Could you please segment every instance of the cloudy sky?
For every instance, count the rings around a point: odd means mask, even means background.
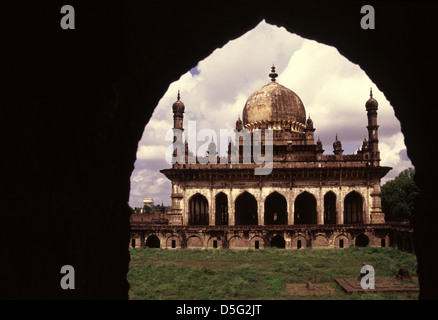
[[[374,97],[378,102],[379,146],[381,154],[381,165],[394,167],[382,181],[382,183],[397,176],[403,170],[412,166],[407,154],[399,123],[389,102],[360,67],[340,55],[337,49],[290,33],[283,28],[270,25],[262,21],[258,26],[241,37],[229,42],[182,75],[179,80],[170,84],[168,90],[157,105],[153,115],[146,127],[138,147],[137,160],[131,178],[130,207],[141,207],[143,198],[153,198],[156,204],[170,205],[171,182],[159,170],[170,167],[165,158],[166,150],[171,142],[166,141],[166,132],[173,127],[172,105],[176,100],[178,89],[185,105],[184,126],[187,130],[188,121],[196,121],[196,130],[213,129],[219,138],[220,129],[234,128],[237,117],[241,115],[247,98],[254,92],[270,81],[269,75],[271,65],[275,64],[278,75],[277,81],[299,95],[306,109],[306,117],[310,114],[316,128],[315,139],[320,138],[326,155],[334,153],[332,145],[336,134],[341,141],[345,154],[354,153],[362,144],[364,137],[368,138],[365,104],[369,97],[370,87]],[[205,143],[198,142],[199,151],[203,156]]]

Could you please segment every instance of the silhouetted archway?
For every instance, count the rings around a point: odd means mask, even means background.
[[[358,192],[354,191],[352,191],[345,197],[344,202],[344,223],[348,224],[349,223],[362,223],[363,221],[363,202],[362,197]]]
[[[308,192],[305,191],[298,196],[295,201],[294,220],[294,224],[316,224],[316,200],[314,196]]]
[[[278,225],[287,224],[287,202],[284,196],[277,192],[274,192],[267,197],[265,201],[264,208],[264,213],[265,225]]]
[[[216,204],[215,209],[216,207],[215,216],[215,221],[216,225],[228,225],[228,202],[227,195],[222,192],[219,192],[221,193],[217,194],[215,199]]]
[[[330,191],[325,194],[324,199],[324,224],[335,224],[336,222],[336,196],[334,192]]]
[[[207,199],[202,195],[198,193],[191,197],[189,201],[189,225],[208,225],[209,222],[208,203]]]
[[[146,243],[146,247],[153,248],[160,248],[160,239],[155,235],[151,235],[147,238]]]
[[[11,91],[17,108],[10,107],[9,126],[17,130],[10,145],[20,146],[24,136],[34,135],[35,143],[28,143],[25,148],[16,148],[15,158],[4,170],[15,173],[8,182],[10,199],[3,209],[4,239],[15,237],[17,221],[15,217],[23,212],[32,217],[32,223],[23,223],[20,227],[27,236],[17,240],[16,247],[27,247],[29,238],[40,244],[25,259],[31,261],[46,255],[46,263],[29,268],[12,249],[4,253],[3,297],[12,298],[127,298],[129,288],[126,276],[129,259],[126,243],[129,231],[127,197],[129,178],[137,150],[137,143],[156,104],[169,84],[207,55],[252,27],[263,17],[269,22],[326,44],[336,46],[347,58],[360,66],[387,96],[401,122],[410,157],[418,170],[416,180],[423,192],[415,206],[415,245],[418,250],[420,285],[420,298],[436,299],[438,295],[436,271],[433,265],[435,254],[427,248],[434,240],[437,221],[435,189],[430,186],[430,174],[437,164],[430,157],[430,146],[421,140],[435,135],[434,117],[423,117],[435,100],[433,81],[429,81],[424,71],[434,73],[437,64],[431,38],[436,38],[437,30],[434,17],[438,3],[430,1],[420,4],[401,2],[396,5],[383,2],[373,4],[384,17],[372,34],[359,28],[359,4],[346,2],[336,7],[333,3],[279,2],[274,6],[254,5],[231,8],[227,3],[209,11],[207,4],[196,10],[182,2],[146,10],[141,7],[107,3],[105,11],[98,5],[86,5],[85,29],[80,37],[66,37],[55,32],[39,37],[42,29],[40,14],[53,5],[39,3],[30,10],[10,10],[12,21],[22,21],[17,27],[18,36],[6,37],[7,46],[18,47],[11,54],[27,53],[30,45],[40,44],[27,62],[10,64],[11,75],[28,79],[21,88],[29,87],[33,90]],[[78,260],[79,268],[87,268],[87,263],[96,266],[81,278],[76,290],[62,290],[48,267],[65,263],[78,250],[82,250],[84,258]],[[33,168],[49,168],[51,173],[65,170],[66,175],[46,176],[47,170],[19,170],[27,165],[27,154],[33,154]],[[50,42],[69,49],[61,55],[52,52]],[[416,50],[405,50],[405,39],[416,39]],[[104,244],[112,248],[111,254],[92,254]],[[70,100],[64,97],[78,83],[84,90],[76,90]],[[398,33],[394,27],[402,25],[408,16],[411,24]],[[33,81],[35,75],[41,79],[40,65],[46,68],[44,81]],[[94,41],[103,24],[108,26],[108,31]],[[166,26],[158,32],[151,26],[164,21]],[[190,48],[190,53],[175,54],[175,48]],[[23,197],[22,182],[29,181],[27,196]],[[81,131],[71,130],[88,118]],[[47,88],[51,88],[50,99],[40,93]],[[59,148],[60,142],[69,141],[70,148]],[[54,229],[48,222],[56,219],[59,227]],[[74,234],[62,241],[49,241],[67,235]],[[181,19],[166,19],[170,17],[187,17],[181,27]],[[112,234],[111,239],[99,235],[104,232]],[[69,165],[51,159],[67,159]],[[411,105],[416,105],[420,112],[412,112]],[[72,185],[66,177],[76,177]],[[410,57],[416,64],[406,64]],[[67,114],[58,110],[75,110]],[[16,81],[9,81],[14,89]],[[120,20],[120,11],[126,16]],[[86,50],[92,54],[80,55]],[[225,14],[228,22],[222,23]],[[91,236],[93,241],[83,241]],[[406,78],[419,80],[409,82]],[[98,16],[101,23],[95,23]],[[118,45],[125,40],[126,45]]]
[[[236,198],[235,205],[235,225],[258,225],[258,211],[257,202],[254,196],[248,192],[244,192]]]
[[[360,234],[356,239],[355,242],[355,246],[360,247],[364,247],[368,246],[369,242],[369,238],[364,234]]]
[[[285,248],[285,239],[280,235],[275,235],[271,240],[271,247],[284,248]]]

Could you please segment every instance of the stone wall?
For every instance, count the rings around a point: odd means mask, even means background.
[[[146,232],[139,231],[131,233],[131,247],[143,247],[149,236],[157,236],[160,240],[160,248],[171,249],[185,248],[190,249],[210,249],[214,248],[243,249],[256,249],[256,241],[259,249],[273,246],[271,242],[274,237],[284,240],[284,249],[317,248],[334,249],[347,248],[353,245],[361,246],[363,244],[356,242],[359,237],[365,238],[367,246],[376,247],[384,247],[393,246],[401,250],[412,251],[412,228],[408,227],[397,231],[389,225],[378,225],[374,227],[363,225],[354,226],[350,225],[336,225],[324,228],[316,226],[297,228],[279,227],[275,229],[269,228],[252,228],[226,227],[213,229],[203,228],[169,227],[161,229],[155,225],[155,230],[149,230],[145,227]],[[135,246],[132,245],[134,239]]]

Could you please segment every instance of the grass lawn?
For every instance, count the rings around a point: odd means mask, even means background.
[[[131,259],[128,280],[130,284],[130,299],[164,300],[177,299],[193,300],[198,299],[212,300],[233,299],[365,299],[418,299],[418,293],[382,293],[374,292],[347,294],[332,278],[357,278],[364,262],[374,267],[376,282],[380,276],[394,278],[400,267],[406,268],[412,276],[416,276],[417,263],[415,255],[398,251],[392,248],[365,248],[351,247],[347,249],[311,249],[289,250],[271,248],[259,250],[246,250],[214,249],[202,250],[182,249],[176,250],[140,248],[130,249]],[[313,296],[297,295],[289,288],[303,286],[309,281],[328,290]]]

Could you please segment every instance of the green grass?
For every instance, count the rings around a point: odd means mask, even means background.
[[[272,248],[260,250],[228,250],[220,249],[198,250],[174,250],[141,248],[131,249],[131,259],[128,280],[130,284],[130,299],[194,299],[218,299],[309,299],[309,297],[290,296],[286,289],[286,284],[303,284],[309,281],[315,284],[326,283],[333,288],[335,294],[323,296],[310,297],[316,299],[417,299],[419,293],[366,293],[347,295],[332,279],[338,277],[353,278],[358,276],[362,263],[366,262],[374,267],[376,279],[380,276],[394,277],[400,267],[407,268],[411,275],[416,276],[417,263],[415,255],[398,251],[392,248],[364,248],[353,247],[346,249],[336,249],[330,250],[316,249],[285,250]]]

